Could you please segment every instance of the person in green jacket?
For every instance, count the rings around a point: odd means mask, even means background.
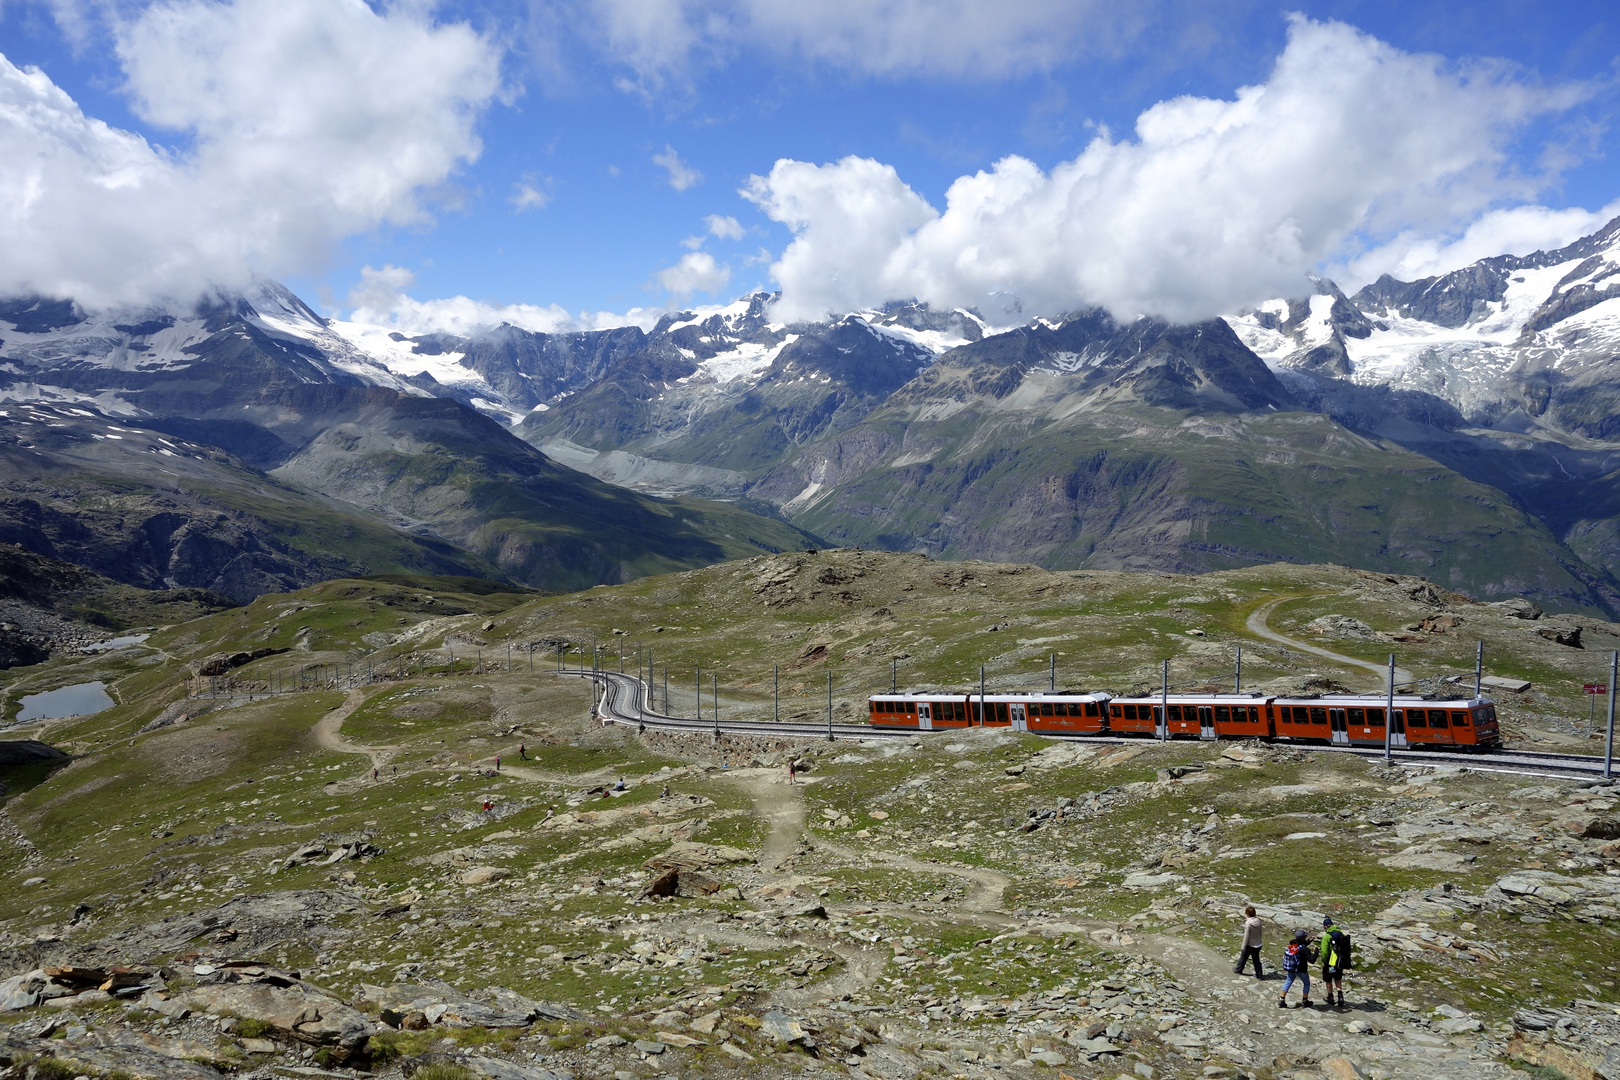
[[[1320,951],[1322,966],[1322,979],[1326,987],[1326,1004],[1344,1007],[1343,972],[1350,962],[1350,948],[1348,936],[1334,924],[1331,917],[1324,917]],[[1337,1000],[1333,997],[1337,990]]]

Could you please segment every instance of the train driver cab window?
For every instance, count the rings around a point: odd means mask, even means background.
[[[1448,727],[1447,711],[1443,710],[1428,710],[1429,727],[1435,729],[1444,729]]]
[[[1369,726],[1378,727],[1384,726],[1385,720],[1385,714],[1383,709],[1366,709],[1367,722]]]
[[[1418,709],[1410,709],[1406,711],[1407,728],[1427,728],[1424,710]]]
[[[1456,727],[1466,727],[1470,726],[1469,713],[1466,711],[1455,711],[1451,713],[1453,725]]]
[[[1311,722],[1316,725],[1326,725],[1328,722],[1327,711],[1325,708],[1313,707],[1309,709]]]

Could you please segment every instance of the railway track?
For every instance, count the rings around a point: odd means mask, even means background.
[[[565,670],[562,675],[591,679],[603,689],[597,713],[604,723],[699,733],[712,732],[860,741],[908,738],[921,734],[911,729],[875,727],[867,724],[816,724],[751,721],[717,721],[666,716],[637,703],[637,698],[644,684],[634,676],[620,673]],[[1424,750],[1392,750],[1391,760],[1400,764],[1427,767],[1460,765],[1472,771],[1544,776],[1551,778],[1602,780],[1603,757],[1532,751],[1506,750],[1489,753]],[[1374,748],[1289,744],[1313,752],[1349,755],[1374,759],[1383,758],[1384,751]],[[1134,736],[1069,736],[1089,743],[1130,744],[1144,741]],[[946,734],[956,729],[944,729],[930,734]]]

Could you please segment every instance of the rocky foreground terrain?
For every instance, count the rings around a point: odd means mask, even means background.
[[[70,764],[17,777],[0,817],[0,1065],[7,1077],[407,1076],[631,1078],[818,1074],[882,1077],[1254,1077],[1260,1080],[1620,1076],[1620,818],[1611,786],[1456,767],[1405,767],[1263,744],[1075,744],[998,731],[960,731],[881,743],[638,733],[593,722],[589,684],[555,669],[555,653],[602,641],[655,641],[654,678],[696,656],[720,670],[723,715],[769,715],[772,668],[782,669],[782,716],[815,715],[830,660],[842,715],[907,652],[911,682],[949,685],[984,656],[995,680],[1033,685],[1057,649],[1062,681],[1103,685],[1126,686],[1166,652],[1193,678],[1215,678],[1242,642],[1249,679],[1369,682],[1356,650],[1387,651],[1438,691],[1477,629],[1502,675],[1528,676],[1532,688],[1500,703],[1516,740],[1589,746],[1569,693],[1613,627],[1585,619],[1580,649],[1539,632],[1564,622],[1523,606],[1474,604],[1414,579],[1376,579],[1333,568],[1263,568],[1202,576],[1072,574],[851,552],[775,556],[560,598],[455,592],[444,582],[336,582],[160,629],[137,645],[40,664],[6,687],[8,718],[22,692],[96,677],[118,703],[99,715],[11,727],[71,752]],[[1352,933],[1357,958],[1344,1007],[1276,1008],[1283,938],[1327,916]],[[1267,920],[1266,980],[1231,974],[1244,903]]]

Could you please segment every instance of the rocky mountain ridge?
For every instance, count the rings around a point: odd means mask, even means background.
[[[1620,382],[1610,346],[1620,334],[1620,221],[1560,251],[1490,259],[1439,278],[1407,283],[1384,278],[1349,296],[1324,279],[1311,295],[1187,327],[1084,311],[998,330],[971,313],[903,303],[812,324],[774,324],[765,293],[710,311],[669,313],[652,326],[541,334],[506,325],[463,336],[415,335],[319,317],[278,285],[197,309],[85,314],[69,304],[24,300],[0,306],[0,395],[88,405],[236,454],[249,465],[328,490],[355,510],[465,545],[499,565],[534,567],[466,498],[402,465],[391,434],[363,429],[380,393],[395,420],[410,399],[447,398],[503,426],[556,464],[644,494],[722,499],[835,540],[945,555],[1034,560],[1050,565],[1195,570],[1273,560],[1339,559],[1358,566],[1435,576],[1484,597],[1528,592],[1550,607],[1612,612],[1620,602],[1620,451],[1608,428]],[[488,462],[523,456],[490,424],[472,471],[498,486],[527,481]],[[765,545],[797,543],[777,524]]]

